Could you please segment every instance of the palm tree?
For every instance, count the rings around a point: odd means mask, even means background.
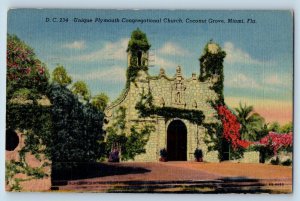
[[[239,107],[240,108],[235,108],[235,109],[237,113],[237,118],[239,122],[241,125],[240,131],[241,135],[241,138],[245,140],[256,141],[258,137],[259,133],[263,131],[265,126],[265,121],[263,117],[253,111],[253,106],[247,106],[245,103],[244,107],[240,102]]]

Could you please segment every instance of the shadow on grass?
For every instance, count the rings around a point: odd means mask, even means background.
[[[71,168],[56,170],[52,170],[52,183],[62,185],[66,185],[68,181],[72,180],[85,179],[99,177],[111,176],[118,175],[134,174],[145,173],[150,172],[150,170],[144,168],[138,167],[128,167],[121,165],[118,163],[82,163],[84,164],[79,164],[75,167]]]

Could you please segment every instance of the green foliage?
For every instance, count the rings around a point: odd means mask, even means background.
[[[25,145],[21,151],[20,154],[27,152],[32,152],[30,153],[36,154],[45,153],[47,157],[51,158],[51,154],[49,149],[43,149],[43,145],[52,146],[51,136],[52,138],[52,131],[51,110],[49,106],[44,106],[32,104],[21,105],[19,104],[7,104],[7,110],[6,117],[7,127],[14,130],[19,129],[25,134],[26,134]]]
[[[268,128],[270,132],[271,131],[279,133],[280,131],[280,124],[278,122],[274,122],[270,124]]]
[[[79,81],[75,82],[71,88],[71,90],[77,97],[78,95],[79,100],[81,100],[83,102],[89,101],[91,94],[90,96],[90,92],[88,88],[88,87],[84,81]]]
[[[286,133],[293,132],[293,126],[292,122],[290,122],[281,126],[280,125],[278,122],[273,122],[268,126],[268,130],[271,131],[278,133]]]
[[[145,152],[145,148],[144,148],[148,141],[150,133],[154,130],[154,126],[146,124],[147,125],[141,126],[133,125],[130,129],[129,134],[126,127],[125,117],[125,113],[126,109],[121,106],[118,111],[116,116],[115,121],[111,126],[106,129],[107,136],[106,141],[106,151],[108,155],[112,149],[116,149],[120,150],[121,154],[121,159],[124,160],[130,160],[130,159],[134,160],[135,156]]]
[[[23,179],[15,179],[13,178],[15,174],[22,173],[32,178],[38,179],[47,176],[43,171],[42,167],[30,168],[25,160],[25,154],[27,152],[36,156],[36,158],[40,158],[40,154],[45,154],[46,158],[51,158],[51,153],[44,145],[51,146],[52,142],[52,132],[51,110],[49,105],[41,105],[37,102],[43,97],[46,98],[47,89],[49,88],[48,81],[49,75],[45,66],[36,56],[32,49],[16,36],[7,35],[7,91],[6,114],[6,128],[9,129],[21,131],[24,135],[26,135],[24,147],[19,151],[20,161],[10,161],[6,163],[6,181],[12,191],[20,191],[21,189],[20,183]]]
[[[126,82],[127,86],[125,87],[129,87],[129,83],[131,82],[135,82],[136,76],[137,78],[138,73],[140,70],[147,71],[148,69],[148,67],[146,66],[129,66],[127,69],[126,74],[127,80],[127,84]]]
[[[202,111],[196,110],[184,109],[169,107],[158,107],[153,105],[153,98],[151,93],[146,94],[142,93],[140,101],[136,104],[135,108],[139,111],[139,115],[142,117],[147,117],[153,115],[157,115],[165,117],[166,119],[175,118],[175,117],[179,118],[186,119],[193,123],[200,124],[202,123],[205,117]]]
[[[25,169],[27,175],[30,176],[31,176],[36,179],[40,179],[46,177],[44,176],[49,176],[45,174],[43,170],[43,167],[31,168],[33,167],[27,166],[25,167],[26,171]]]
[[[45,66],[36,56],[32,48],[31,48],[17,37],[18,36],[8,34],[7,39],[7,99],[10,99],[13,93],[18,89],[22,88],[26,88],[30,89],[34,91],[44,91],[47,89],[48,85],[49,74]]]
[[[268,160],[274,156],[274,152],[272,148],[270,146],[266,146],[259,144],[255,145],[251,145],[247,150],[248,151],[258,151],[260,154],[260,163],[265,163],[266,160]]]
[[[194,156],[196,159],[201,158],[203,157],[203,153],[201,149],[196,148],[194,152]]]
[[[20,179],[14,179],[14,181],[11,186],[11,190],[16,192],[20,192],[22,189],[22,187],[20,185]]]
[[[146,53],[150,48],[151,45],[148,42],[147,35],[138,29],[137,29],[132,32],[130,41],[129,41],[128,45],[127,52],[130,52],[131,57],[130,58],[129,65],[126,72],[127,80],[126,87],[129,87],[130,82],[134,82],[140,70],[146,71],[148,70],[148,66],[146,64],[146,59],[148,58],[142,58],[142,53]],[[138,60],[140,59],[141,61],[140,60],[141,63],[139,65]]]
[[[5,175],[6,185],[8,185],[9,186],[11,191],[21,191],[22,189],[20,182],[23,181],[34,179],[40,179],[50,175],[45,174],[43,170],[43,167],[45,166],[33,168],[28,165],[25,160],[22,160],[17,162],[13,160],[11,161],[6,161],[5,166]],[[12,178],[17,174],[18,174],[20,173],[24,174],[28,176],[28,178],[26,179]]]
[[[154,131],[154,126],[148,125],[146,125],[140,129],[139,129],[137,125],[135,125],[130,128],[130,133],[127,138],[125,145],[125,149],[123,149],[121,153],[122,155],[122,159],[125,160],[134,159],[135,156],[146,152],[145,147],[149,139],[150,133]]]
[[[292,164],[292,160],[290,159],[288,159],[280,164],[284,165],[282,166],[291,166]]]
[[[52,135],[53,143],[51,147],[51,151],[53,166],[56,169],[68,167],[85,162],[95,162],[104,152],[100,142],[104,140],[102,127],[104,114],[89,104],[84,105],[78,101],[78,100],[67,88],[54,83],[48,93],[52,103],[52,111],[53,133]]]
[[[130,40],[128,44],[127,52],[134,52],[134,53],[140,50],[145,52],[149,50],[151,46],[148,42],[148,40],[146,34],[143,32],[138,28],[132,32]]]
[[[205,144],[207,145],[208,151],[218,151],[218,156],[220,161],[222,161],[224,160],[223,156],[224,158],[223,151],[224,153],[224,148],[229,146],[230,145],[224,146],[225,141],[226,142],[228,142],[224,139],[223,138],[223,129],[222,124],[218,123],[204,123],[203,126],[206,130],[206,131],[204,139]]]
[[[278,165],[280,162],[278,157],[274,158],[276,159],[272,159],[270,163],[273,165]]]
[[[293,132],[293,126],[292,122],[290,122],[284,125],[280,128],[280,133],[286,133]]]
[[[63,86],[67,86],[72,83],[72,79],[67,73],[66,69],[62,66],[59,66],[59,65],[53,70],[52,75],[52,80]]]
[[[163,158],[167,158],[168,155],[167,150],[168,149],[164,148],[160,150],[160,156]]]
[[[240,147],[237,147],[234,151],[228,142],[223,136],[223,128],[222,124],[218,123],[204,123],[203,126],[206,130],[204,141],[208,148],[208,151],[218,151],[218,157],[220,161],[229,160],[234,160],[243,157],[244,149]]]
[[[240,108],[234,108],[237,113],[237,117],[238,121],[241,125],[240,132],[242,139],[252,141],[256,141],[268,134],[266,127],[264,118],[259,115],[258,113],[254,113],[253,110],[253,106],[247,106],[245,103],[244,107],[240,102],[239,107]]]
[[[220,104],[224,105],[224,99],[223,90],[224,86],[223,84],[224,80],[223,63],[224,59],[226,55],[226,52],[221,49],[219,45],[215,43],[211,40],[207,44],[204,49],[204,51],[202,55],[199,60],[200,62],[200,73],[199,80],[202,81],[207,81],[211,79],[213,80],[216,79],[214,82],[213,86],[210,88],[215,91],[218,96],[218,98],[214,103],[214,105],[220,105]],[[210,50],[211,47],[213,47],[213,50]]]
[[[91,103],[91,104],[99,110],[103,112],[105,109],[108,103],[109,99],[109,98],[106,94],[102,93],[99,93],[101,94],[95,96],[95,97],[92,98]]]
[[[43,167],[50,165],[46,161],[39,168],[33,168],[29,166],[25,160],[26,153],[33,154],[39,160],[41,160],[41,155],[45,154],[46,158],[52,160],[52,170],[56,170],[62,167],[69,167],[75,164],[83,162],[95,162],[104,152],[103,144],[104,134],[102,129],[103,113],[98,110],[88,102],[84,105],[78,101],[77,97],[73,95],[71,91],[65,87],[69,81],[67,77],[59,78],[56,77],[57,81],[50,85],[48,82],[48,75],[47,70],[43,65],[36,57],[31,48],[15,36],[8,35],[7,60],[7,77],[6,128],[19,131],[26,135],[25,142],[25,146],[19,151],[20,162],[11,161],[6,164],[6,179],[12,189],[19,190],[19,184],[20,180],[12,178],[15,174],[22,173],[32,178],[40,178],[47,176],[43,171]],[[79,83],[73,89],[74,93],[82,95],[84,99],[88,99],[89,92],[86,86]],[[51,104],[42,104],[42,100],[50,100]],[[63,67],[60,67],[54,74],[58,72],[62,73]],[[57,84],[59,81],[61,85]]]

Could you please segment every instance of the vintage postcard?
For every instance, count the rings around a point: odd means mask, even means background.
[[[8,13],[7,57],[6,148],[6,191],[149,193],[269,193],[292,193],[293,151],[293,12],[289,10],[99,10],[46,9],[10,9]]]

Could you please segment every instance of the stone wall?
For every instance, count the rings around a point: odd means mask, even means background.
[[[244,152],[243,158],[239,160],[239,162],[244,163],[259,163],[260,155],[261,154],[257,151],[247,151],[249,152]]]
[[[143,71],[139,72],[135,82],[131,82],[129,88],[123,93],[119,99],[107,108],[105,112],[106,116],[109,120],[108,124],[104,126],[104,129],[111,125],[114,120],[114,117],[119,107],[126,107],[126,126],[129,132],[130,126],[141,123],[141,121],[151,123],[155,125],[155,132],[151,133],[149,140],[146,146],[146,153],[140,155],[135,158],[135,161],[159,161],[159,150],[167,147],[167,130],[169,123],[175,119],[166,119],[160,116],[154,116],[146,118],[140,118],[138,111],[134,108],[140,99],[142,93],[146,94],[150,91],[153,97],[153,104],[160,107],[168,106],[169,107],[189,109],[198,110],[203,112],[205,116],[205,123],[208,123],[217,121],[214,116],[216,112],[207,101],[214,100],[217,96],[214,91],[210,89],[211,83],[209,82],[200,82],[194,73],[191,78],[186,79],[182,76],[180,67],[177,67],[175,76],[170,78],[165,75],[164,70],[161,70],[159,76],[149,76],[147,72]],[[205,129],[200,125],[194,124],[184,119],[180,119],[185,125],[187,129],[187,160],[191,161],[194,160],[193,154],[196,148],[199,148],[203,150],[204,158],[208,161],[218,161],[218,155],[214,152],[208,152],[206,144],[204,143]]]
[[[6,191],[46,191],[50,190],[51,186],[51,162],[46,158],[44,154],[39,154],[39,157],[29,152],[25,152],[24,158],[21,157],[20,152],[25,145],[26,134],[19,132],[21,131],[16,131],[19,139],[19,143],[15,149],[10,151],[6,151]]]

